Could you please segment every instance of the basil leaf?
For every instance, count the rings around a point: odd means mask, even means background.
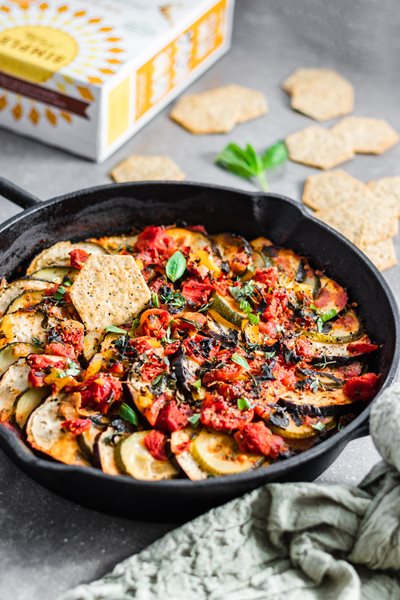
[[[107,327],[106,327],[104,331],[107,332],[120,334],[127,335],[128,332],[124,329],[112,325]]]
[[[319,431],[323,431],[325,428],[325,424],[321,422],[318,422],[314,424],[311,424],[311,427],[315,430]]]
[[[251,404],[247,398],[243,397],[242,397],[237,400],[237,404],[238,408],[242,411],[248,410],[251,408]]]
[[[166,274],[169,279],[174,282],[181,277],[184,273],[186,269],[186,260],[182,252],[178,250],[170,257],[166,265]]]
[[[193,427],[195,427],[199,424],[201,416],[200,414],[195,414],[189,417],[188,416],[188,421],[190,422]]]
[[[281,164],[286,161],[288,157],[288,153],[286,145],[284,141],[280,141],[267,148],[262,155],[262,159],[263,169],[267,170],[271,169]]]
[[[328,321],[337,316],[338,312],[334,309],[332,309],[322,314],[320,317],[323,323],[327,322]]]
[[[249,313],[247,316],[250,322],[250,323],[254,325],[259,323],[260,319],[259,315],[257,315],[253,313]]]
[[[199,390],[201,387],[202,383],[201,379],[198,379],[192,384],[195,389]]]
[[[126,403],[122,403],[119,411],[119,415],[125,420],[132,424],[133,425],[138,426],[138,419],[137,415],[133,409],[127,404]]]
[[[247,370],[250,369],[250,366],[247,360],[242,356],[236,353],[235,352],[232,356],[232,361],[241,366]]]
[[[61,378],[67,377],[69,376],[73,377],[79,374],[80,372],[80,367],[75,362],[70,359],[67,359],[67,369],[58,373],[58,377]]]
[[[230,143],[217,155],[215,163],[243,178],[248,179],[256,175],[254,168],[249,162],[245,151],[236,144]]]
[[[58,301],[63,299],[64,296],[66,292],[66,289],[62,286],[60,285],[54,295],[54,299]]]

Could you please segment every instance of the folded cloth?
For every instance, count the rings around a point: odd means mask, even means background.
[[[88,585],[82,585],[62,595],[59,600],[262,600],[266,599],[305,600],[317,599],[332,600],[373,600],[400,599],[400,384],[396,384],[380,397],[372,409],[370,421],[371,436],[384,461],[375,466],[359,486],[304,483],[270,484],[213,510],[169,533],[143,551],[116,566],[112,573]]]

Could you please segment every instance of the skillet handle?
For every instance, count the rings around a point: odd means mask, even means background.
[[[0,195],[14,203],[23,208],[29,208],[38,205],[41,201],[40,199],[26,191],[4,178],[0,176]]]

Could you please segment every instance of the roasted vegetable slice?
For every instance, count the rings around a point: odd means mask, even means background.
[[[199,432],[188,427],[171,433],[170,444],[171,450],[175,457],[175,459],[179,466],[192,481],[205,479],[209,476],[207,472],[202,469],[197,461],[195,460],[190,452],[190,445],[193,439],[197,436]]]
[[[171,228],[164,231],[167,235],[173,238],[178,247],[183,248],[188,247],[190,250],[190,258],[200,266],[206,267],[208,271],[215,275],[219,275],[221,271],[221,259],[215,246],[211,239],[201,232],[182,228]]]
[[[314,437],[320,434],[324,431],[331,429],[336,426],[336,421],[333,417],[317,418],[313,419],[309,418],[307,422],[301,422],[301,419],[295,419],[290,415],[286,415],[287,422],[282,420],[282,424],[278,425],[271,421],[267,423],[268,426],[274,434],[280,435],[282,437],[289,440],[296,439],[304,439]]]
[[[70,267],[47,267],[39,270],[31,274],[30,277],[34,279],[38,279],[50,282],[57,284],[60,284],[67,280],[73,281],[78,273],[78,270]]]
[[[242,472],[253,468],[260,465],[264,460],[262,456],[244,453],[240,452],[236,447],[235,441],[231,435],[204,430],[202,430],[192,443],[190,451],[194,459],[199,463],[200,467],[212,475],[229,475]]]
[[[30,388],[18,396],[14,405],[14,419],[20,429],[24,429],[25,426],[31,414],[42,402],[50,393],[50,388],[46,387],[38,387],[36,388]]]
[[[336,311],[336,313],[340,313],[345,307],[347,303],[347,294],[343,287],[331,279],[323,275],[320,278],[320,288],[314,300],[314,304],[321,313],[328,313],[331,311]]]
[[[234,274],[239,275],[243,274],[251,264],[252,260],[252,248],[247,240],[238,234],[226,233],[222,233],[212,236],[212,239],[217,246],[224,260],[228,262],[230,268]]]
[[[77,441],[76,436],[62,428],[63,417],[59,415],[60,403],[59,397],[50,397],[32,413],[27,423],[27,439],[29,444],[35,449],[49,456],[54,459],[69,465],[84,466],[89,466],[89,463],[83,455]]]
[[[87,332],[84,338],[83,345],[83,355],[86,361],[90,361],[99,349],[100,343],[103,336],[103,332],[99,330],[95,330],[93,331]]]
[[[39,346],[27,343],[14,342],[3,346],[0,350],[0,375],[2,375],[10,365],[14,363],[20,358],[25,357],[32,353],[40,354],[44,350]]]
[[[246,314],[242,311],[240,309],[234,299],[228,296],[222,296],[216,293],[212,296],[213,300],[212,307],[210,311],[210,315],[214,318],[219,318],[215,316],[218,315],[224,319],[225,321],[238,328],[240,328],[243,320],[246,319]]]
[[[83,250],[89,254],[103,254],[107,253],[107,250],[98,244],[90,242],[84,242],[72,243],[69,241],[61,241],[45,249],[34,257],[27,270],[27,275],[31,275],[41,269],[52,267],[70,266],[70,252],[78,249]]]
[[[0,346],[15,342],[20,342],[38,345],[44,344],[46,337],[45,322],[46,324],[46,316],[41,311],[27,312],[21,310],[4,316],[0,321]]]
[[[95,452],[97,439],[98,439],[104,430],[104,426],[99,425],[93,422],[92,422],[91,426],[87,429],[77,436],[77,441],[80,448],[83,454],[89,461],[91,463],[97,466],[97,453]]]
[[[370,341],[367,335],[357,339],[357,345],[359,342],[359,349],[351,347],[352,342],[346,343],[329,343],[321,342],[311,339],[304,335],[298,337],[296,344],[296,354],[303,356],[309,360],[311,360],[315,363],[321,364],[333,361],[344,363],[352,360],[356,357],[364,355],[363,344],[370,345]]]
[[[116,460],[116,448],[121,441],[129,436],[131,432],[128,428],[118,427],[117,429],[113,424],[97,438],[97,443],[96,448],[101,468],[105,474],[118,475],[124,472],[120,469]]]
[[[344,394],[343,387],[339,389],[330,391],[319,389],[315,392],[308,390],[292,392],[288,392],[281,396],[279,400],[279,404],[288,408],[288,410],[294,410],[300,414],[314,416],[334,416],[354,412],[358,410],[360,403],[353,401]]]
[[[125,235],[119,236],[107,236],[99,238],[93,238],[87,241],[101,245],[107,252],[112,253],[119,253],[126,250],[129,252],[135,246],[138,236],[138,235],[129,236]]]
[[[40,290],[36,291],[28,291],[24,292],[14,299],[6,309],[5,314],[10,314],[19,310],[26,310],[36,306],[40,304],[45,298],[48,293],[48,290]]]
[[[38,279],[24,278],[22,279],[18,279],[10,283],[0,291],[0,315],[3,314],[12,302],[25,291],[46,290],[53,288],[48,281],[43,281]]]
[[[144,443],[144,440],[149,431],[136,432],[120,442],[116,450],[118,463],[124,472],[136,479],[153,481],[174,478],[178,473],[177,469],[167,460],[163,461],[157,460],[153,457],[147,449]]]
[[[13,408],[16,398],[29,387],[28,380],[28,376],[30,371],[30,367],[25,358],[20,358],[6,370],[0,379],[0,421],[4,421],[9,419],[13,411]]]
[[[357,340],[362,337],[364,333],[364,329],[359,319],[354,310],[349,310],[335,319],[326,323],[325,326],[328,325],[329,330],[325,332],[312,330],[304,332],[305,336],[319,342],[335,344],[348,343]]]

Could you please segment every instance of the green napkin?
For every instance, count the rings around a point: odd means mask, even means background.
[[[396,384],[380,397],[373,408],[370,421],[371,435],[384,461],[375,466],[359,487],[347,485],[323,485],[308,483],[270,484],[203,515],[166,535],[143,551],[116,566],[112,573],[88,585],[82,585],[62,595],[59,600],[236,600],[309,600],[313,599],[336,600],[373,600],[400,599],[400,384]]]

